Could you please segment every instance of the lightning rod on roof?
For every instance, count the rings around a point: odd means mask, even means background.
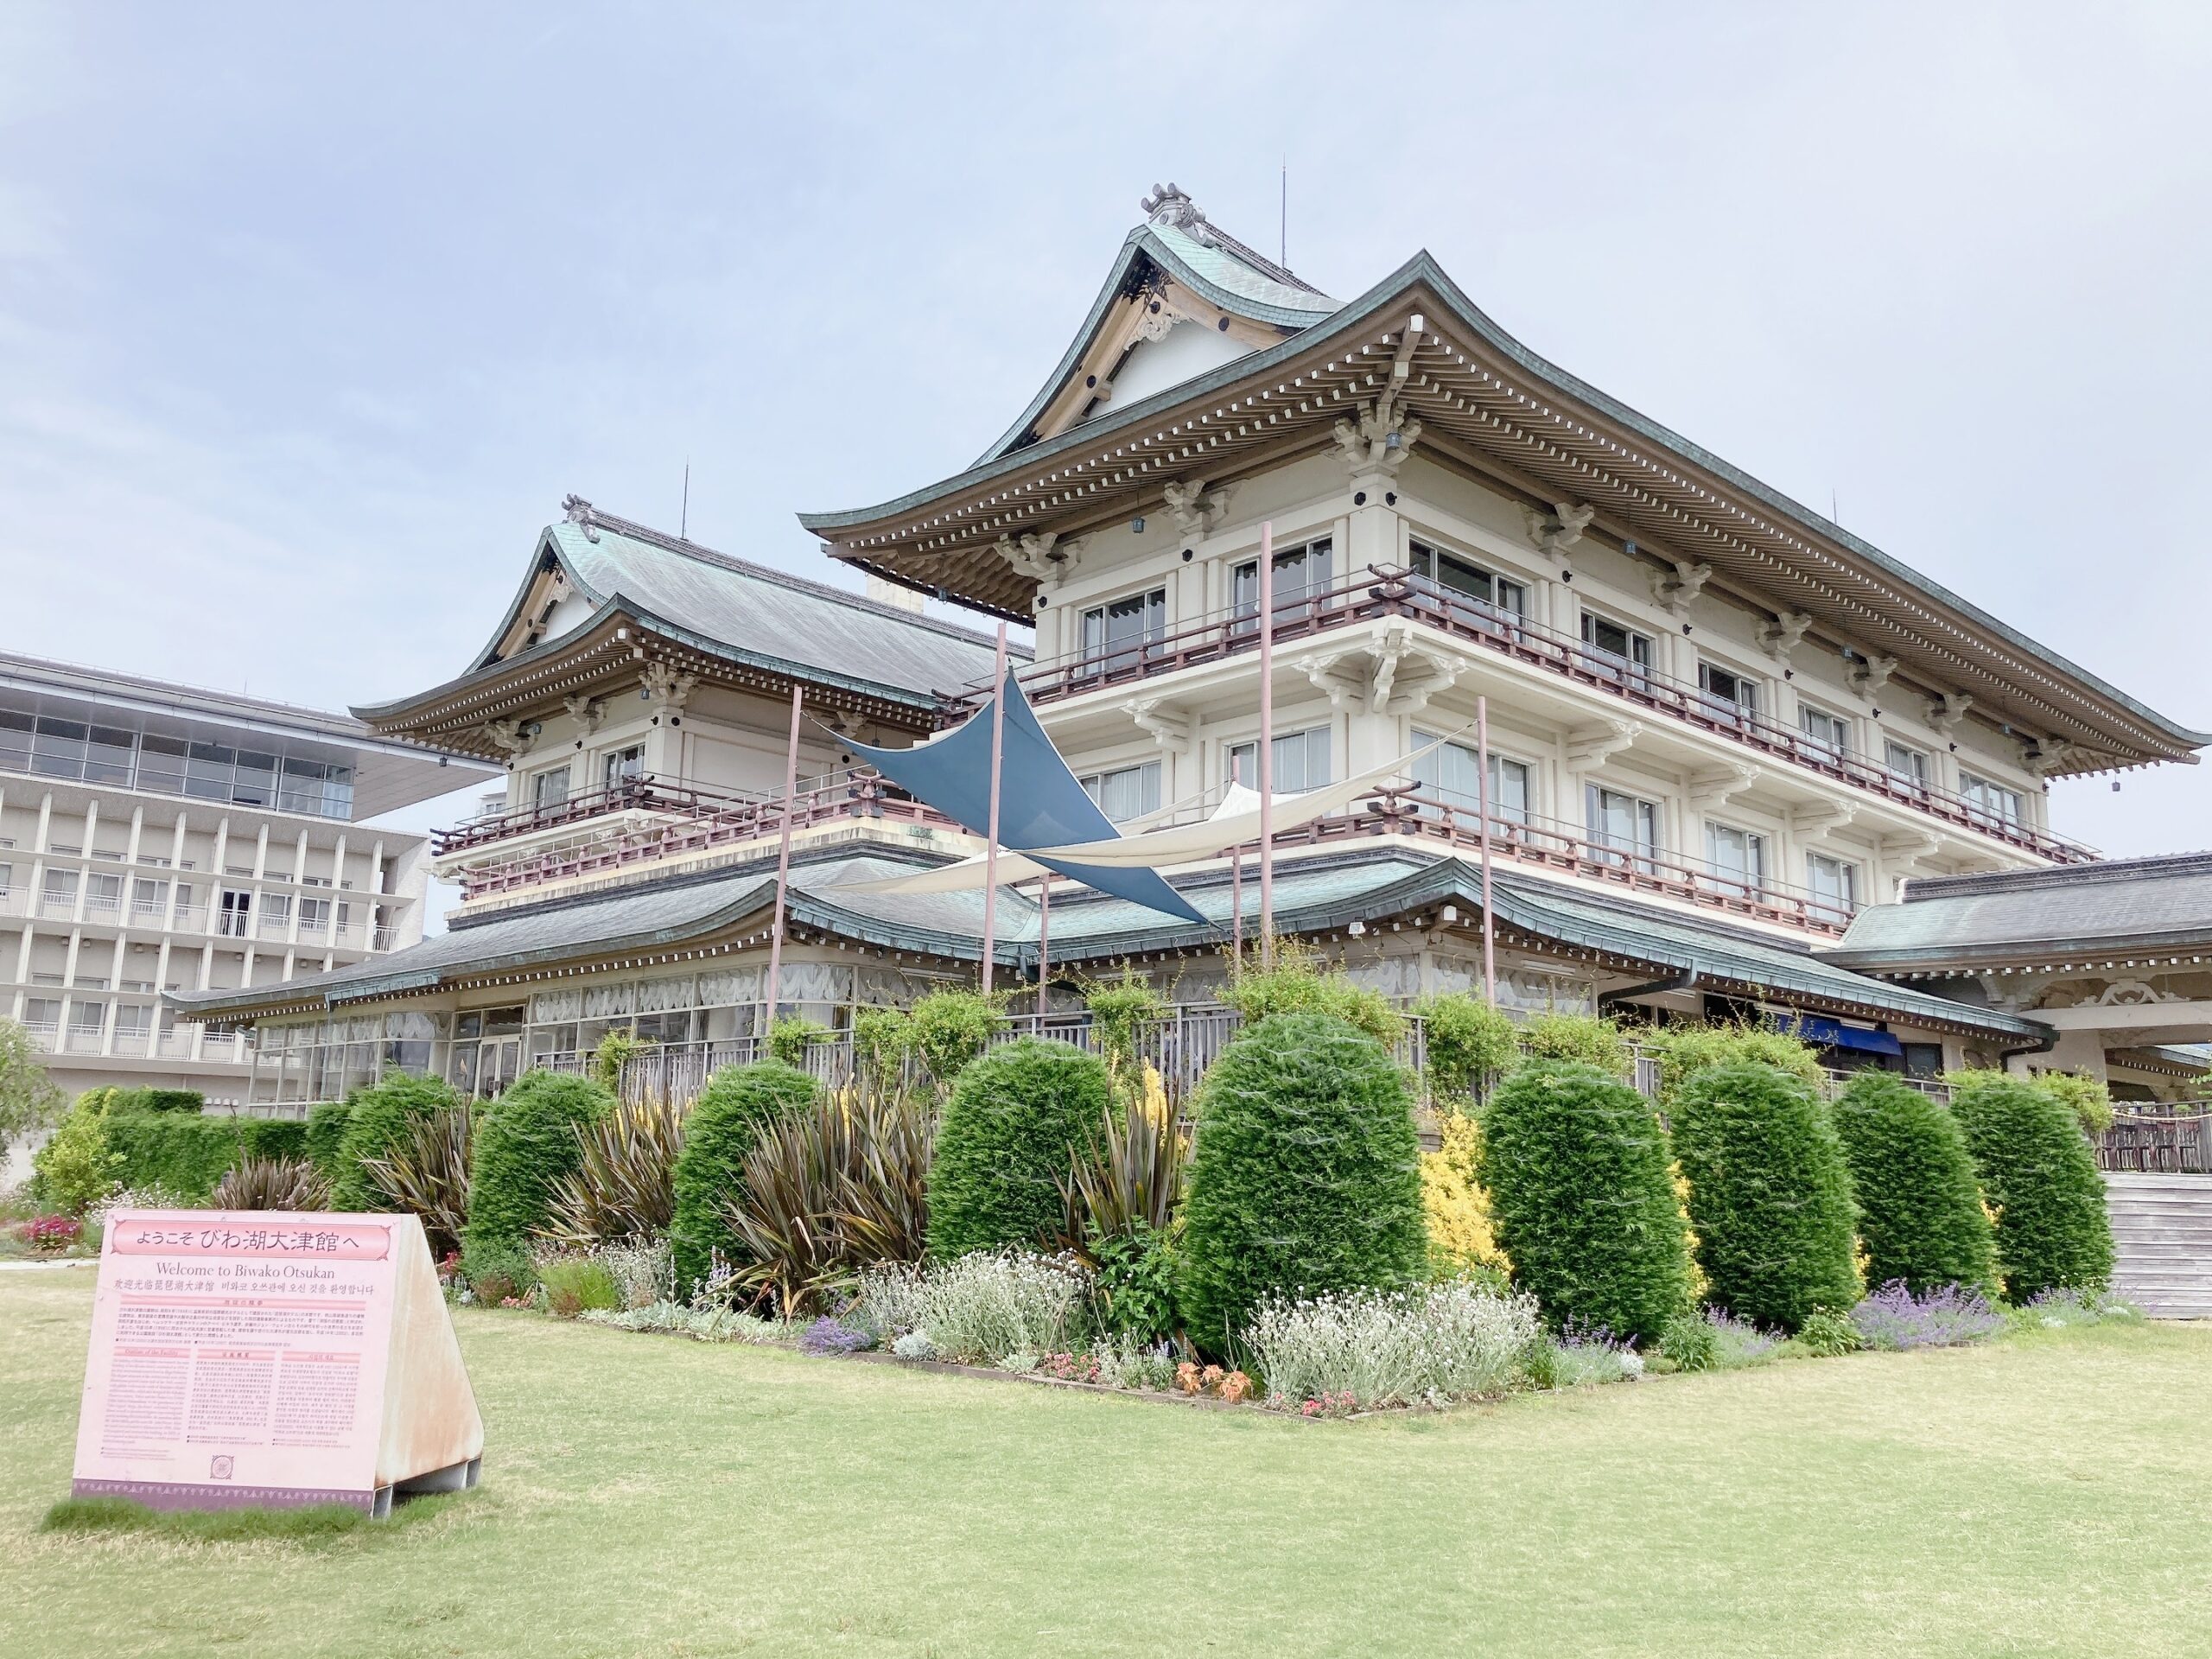
[[[1279,264],[1287,270],[1287,163],[1286,152],[1281,162],[1279,227]]]
[[[688,493],[690,465],[688,456],[684,463],[682,499],[679,524],[679,540],[688,541]]]

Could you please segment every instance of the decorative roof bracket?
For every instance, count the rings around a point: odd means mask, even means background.
[[[1655,601],[1669,614],[1677,614],[1696,597],[1713,573],[1713,568],[1708,563],[1671,560],[1671,570],[1650,569],[1647,572]]]
[[[1196,745],[1198,720],[1195,713],[1165,697],[1154,697],[1132,700],[1122,705],[1138,728],[1151,736],[1161,752],[1176,754],[1191,753]]]
[[[1226,511],[1233,485],[1209,490],[1204,479],[1169,481],[1163,490],[1166,504],[1179,531],[1184,536],[1202,538],[1210,535]]]
[[[1721,806],[1732,798],[1753,786],[1763,774],[1759,767],[1749,763],[1735,762],[1693,772],[1689,779],[1688,802],[1694,808]]]
[[[1610,716],[1597,724],[1577,728],[1567,734],[1563,754],[1566,765],[1569,770],[1580,770],[1596,766],[1630,746],[1641,730],[1641,722]]]
[[[1786,663],[1813,624],[1814,619],[1808,612],[1792,611],[1781,613],[1775,620],[1761,627],[1757,637],[1758,644],[1765,653],[1777,661]]]
[[[1929,725],[1940,734],[1947,738],[1955,731],[1974,703],[1974,697],[1966,694],[1947,691],[1929,698],[1926,703],[1926,716]]]
[[[1862,698],[1870,698],[1881,690],[1898,665],[1898,659],[1893,656],[1858,656],[1852,661],[1847,675],[1847,681],[1853,691]]]
[[[1555,561],[1564,558],[1568,550],[1580,542],[1595,514],[1595,505],[1556,502],[1548,512],[1524,505],[1522,511],[1530,541],[1539,550]]]

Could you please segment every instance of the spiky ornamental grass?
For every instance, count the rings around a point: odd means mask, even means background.
[[[308,1158],[248,1158],[225,1173],[213,1189],[210,1203],[216,1209],[260,1211],[317,1211],[327,1208],[328,1184]]]
[[[1854,1076],[1834,1103],[1834,1116],[1850,1164],[1868,1281],[1880,1286],[1900,1281],[1916,1294],[1950,1284],[1995,1288],[1993,1239],[1964,1133],[1954,1114],[1943,1104],[1888,1072],[1867,1071]]]
[[[1498,1244],[1512,1262],[1515,1284],[1535,1295],[1554,1326],[1606,1329],[1618,1337],[1649,1344],[1690,1304],[1689,1268],[1683,1221],[1672,1184],[1666,1137],[1650,1103],[1623,1082],[1589,1065],[1540,1061],[1517,1071],[1501,1085],[1484,1111],[1481,1174]]]
[[[465,1102],[408,1122],[385,1156],[364,1160],[360,1167],[382,1201],[378,1207],[395,1207],[416,1215],[423,1224],[432,1252],[440,1256],[461,1246],[466,1229],[473,1162],[475,1108]]]
[[[555,1185],[575,1170],[582,1156],[576,1130],[603,1117],[613,1106],[613,1098],[603,1086],[583,1077],[539,1071],[526,1072],[480,1114],[475,1128],[466,1243],[470,1245],[524,1244],[547,1224]]]
[[[412,1123],[463,1103],[460,1093],[442,1078],[395,1073],[350,1096],[332,1177],[331,1207],[340,1212],[381,1209],[381,1192],[363,1165],[365,1160],[388,1158]]]
[[[929,1189],[929,1240],[931,1254],[945,1259],[978,1249],[1033,1247],[1055,1239],[1065,1221],[1066,1204],[1060,1185],[1078,1158],[1089,1155],[1101,1135],[1113,1099],[1109,1072],[1103,1059],[1065,1043],[1027,1037],[992,1050],[961,1070],[939,1127]]]
[[[820,1086],[809,1074],[772,1060],[717,1070],[695,1103],[684,1128],[684,1143],[671,1169],[672,1199],[670,1236],[678,1294],[688,1295],[709,1274],[716,1251],[733,1257],[740,1252],[723,1214],[724,1206],[742,1191],[744,1163],[766,1127],[815,1103]]]
[[[1673,1123],[1675,1149],[1690,1190],[1689,1217],[1712,1300],[1741,1318],[1794,1332],[1815,1308],[1846,1309],[1861,1294],[1855,1261],[1854,1213],[1848,1166],[1827,1106],[1802,1079],[1773,1065],[1741,1063],[1701,1069],[1685,1084],[1677,1098]]]
[[[1202,1348],[1226,1351],[1263,1301],[1283,1297],[1410,1285],[1426,1274],[1427,1248],[1409,1082],[1381,1042],[1338,1018],[1295,1012],[1267,1017],[1239,1033],[1207,1071],[1197,1096],[1195,1145],[1185,1214],[1180,1301],[1191,1338]]]
[[[555,1182],[545,1232],[549,1236],[570,1246],[665,1235],[673,1216],[673,1170],[683,1142],[684,1112],[679,1103],[660,1095],[635,1102],[620,1102],[601,1118],[577,1127],[581,1156],[575,1169]]]
[[[2029,1081],[1993,1072],[1952,1073],[1953,1103],[1975,1163],[1983,1194],[1997,1213],[1995,1243],[2005,1299],[2018,1305],[2052,1287],[2102,1289],[2111,1274],[2114,1256],[2102,1181],[2074,1108],[2056,1094]]]

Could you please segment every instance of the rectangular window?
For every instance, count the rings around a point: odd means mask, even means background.
[[[538,772],[531,779],[531,798],[533,807],[541,812],[563,805],[568,797],[570,771],[565,766]]]
[[[1656,804],[1592,784],[1586,785],[1586,802],[1589,839],[1599,848],[1618,854],[1633,855],[1648,873],[1658,848],[1657,828],[1658,809]]]
[[[231,798],[238,804],[266,807],[276,804],[278,759],[275,754],[240,750],[236,756]]]
[[[13,866],[4,863],[0,863],[0,897],[3,897],[10,891],[12,885]]]
[[[193,797],[223,801],[229,801],[235,761],[235,751],[226,746],[195,741],[189,746],[185,786],[186,792]]]
[[[2018,826],[2024,823],[2024,798],[2020,792],[1988,779],[1961,772],[1961,792],[1978,814],[2002,825]]]
[[[1327,592],[1331,583],[1332,542],[1325,537],[1296,548],[1275,550],[1272,562],[1272,602],[1279,615],[1286,610],[1295,611],[1306,602]],[[1255,615],[1258,606],[1258,562],[1255,558],[1236,565],[1232,571],[1232,610],[1240,620]]]
[[[91,918],[111,918],[120,912],[124,879],[119,875],[92,872],[86,880],[87,916]]]
[[[41,896],[41,912],[49,916],[73,912],[80,880],[76,871],[48,868],[44,874]]]
[[[118,1005],[116,1031],[118,1038],[143,1038],[151,1028],[153,1009],[146,1005]],[[135,988],[142,990],[151,988],[141,986]]]
[[[1082,649],[1086,663],[1110,672],[1131,671],[1142,665],[1147,647],[1160,643],[1165,633],[1165,588],[1128,595],[1082,612]]]
[[[1856,911],[1857,867],[1846,861],[1819,853],[1808,853],[1806,881],[1814,905],[1836,920],[1847,918]]]
[[[138,878],[132,882],[131,914],[134,920],[142,923],[159,924],[166,918],[169,887],[168,881],[150,878]]]
[[[105,1001],[78,999],[72,1001],[69,1025],[73,1034],[97,1033],[104,1027],[107,1006]]]
[[[1423,793],[1452,806],[1479,812],[1478,756],[1475,748],[1454,742],[1446,744],[1415,761],[1415,781]],[[1528,764],[1491,753],[1489,758],[1489,798],[1492,819],[1522,824],[1529,823],[1533,772]],[[1415,731],[1413,739],[1417,749],[1436,743],[1437,734]]]
[[[289,924],[292,903],[291,896],[283,893],[268,893],[262,895],[261,914],[264,932],[282,932]]]
[[[252,907],[252,893],[249,891],[225,889],[220,893],[218,928],[219,935],[244,938],[248,931]]]
[[[626,784],[639,779],[643,774],[643,747],[639,745],[609,753],[602,758],[602,785],[608,791],[618,790]]]
[[[36,719],[28,712],[0,708],[0,769],[22,771],[29,770]]]
[[[1833,760],[1848,754],[1851,751],[1849,722],[1844,718],[1808,704],[1801,705],[1799,721],[1801,731],[1805,738],[1811,740],[1811,747],[1818,757]]]
[[[1479,607],[1516,618],[1525,616],[1527,610],[1527,589],[1523,583],[1497,575],[1453,554],[1416,540],[1409,543],[1409,562],[1414,574],[1433,583],[1448,600],[1476,601]]]
[[[1929,758],[1926,753],[1893,741],[1886,741],[1885,746],[1885,766],[1895,779],[1915,790],[1925,790],[1929,781]]]
[[[300,924],[302,933],[321,933],[327,930],[331,918],[332,901],[325,899],[303,898],[300,902]]]
[[[1120,823],[1160,810],[1162,767],[1155,761],[1129,767],[1096,772],[1084,777],[1078,781],[1110,822]]]
[[[132,778],[137,734],[129,729],[106,728],[95,725],[89,728],[84,776],[88,781],[102,781],[128,784]]]
[[[1700,662],[1699,669],[1700,689],[1706,705],[1726,716],[1745,718],[1757,715],[1759,704],[1758,683],[1733,671],[1712,662]]]
[[[1705,827],[1707,871],[1721,888],[1749,898],[1763,893],[1766,873],[1765,837],[1755,832],[1709,821]]]
[[[32,769],[46,775],[71,779],[82,777],[89,729],[85,724],[41,716],[36,723],[32,751]]]
[[[1277,795],[1299,792],[1325,785],[1332,781],[1330,728],[1325,726],[1274,737],[1270,749],[1271,790]],[[1249,741],[1230,745],[1227,752],[1224,782],[1233,777],[1248,788],[1258,788],[1257,741]]]
[[[1637,677],[1649,672],[1653,664],[1653,642],[1650,638],[1586,610],[1580,618],[1580,634],[1586,649],[1586,657],[1595,658],[1593,665],[1611,670],[1625,670]]]
[[[137,786],[149,791],[175,794],[186,792],[188,746],[184,739],[146,734],[140,738],[137,772]]]

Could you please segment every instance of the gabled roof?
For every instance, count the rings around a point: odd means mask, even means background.
[[[629,652],[607,652],[614,620],[621,617],[714,661],[785,682],[792,680],[923,714],[935,709],[938,693],[990,676],[995,643],[979,632],[709,549],[599,511],[581,498],[569,497],[564,518],[544,528],[521,584],[489,640],[457,678],[410,696],[354,709],[359,719],[388,728],[466,700],[469,693],[571,655],[596,651],[613,665]],[[532,603],[564,585],[582,613],[560,632],[522,645]]]
[[[1122,521],[1161,500],[1166,485],[1200,476],[1211,486],[1329,445],[1338,423],[1370,407],[1382,389],[1396,384],[1395,412],[1421,423],[1417,448],[1448,457],[1540,512],[1562,503],[1593,508],[1591,536],[1675,562],[1710,563],[1716,583],[1767,607],[1810,615],[1813,636],[1867,657],[1894,657],[1898,695],[1971,696],[1974,714],[2039,744],[2044,770],[2059,776],[2165,760],[2190,760],[2212,737],[2164,716],[1824,518],[1531,352],[1473,305],[1425,251],[1370,289],[1275,345],[1028,445],[999,451],[962,474],[875,506],[799,516],[841,560],[1020,620],[1033,615],[1037,582],[1007,556],[1007,538],[1047,531],[1066,540]]]
[[[1901,902],[1869,907],[1858,914],[1840,943],[1821,954],[1830,962],[1857,969],[1887,972],[1928,968],[2029,963],[2088,955],[2200,953],[2212,949],[2212,853],[2188,854],[2057,868],[1909,880]]]

